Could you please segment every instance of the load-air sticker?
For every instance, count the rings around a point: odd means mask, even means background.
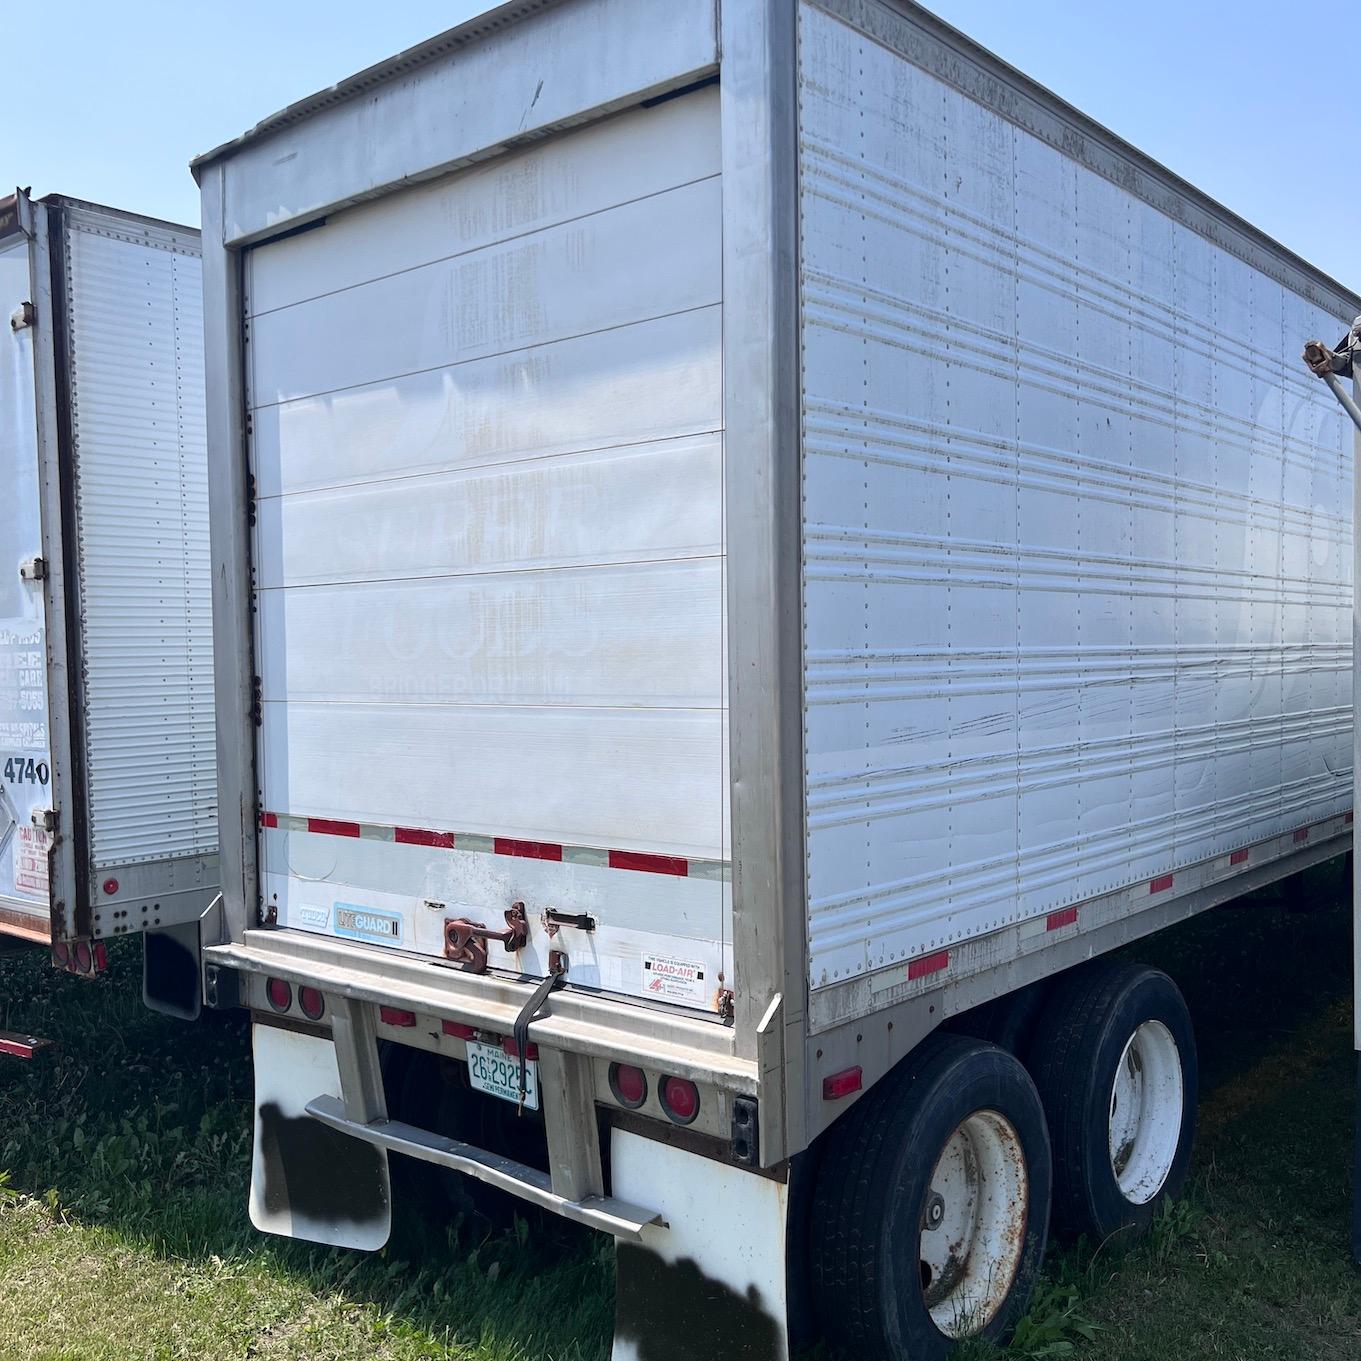
[[[340,935],[356,939],[393,943],[401,940],[401,917],[397,914],[345,903],[336,902],[334,931]]]
[[[648,995],[667,1000],[687,1002],[699,1006],[707,1005],[707,989],[704,964],[657,956],[645,956],[643,960],[644,991]]]

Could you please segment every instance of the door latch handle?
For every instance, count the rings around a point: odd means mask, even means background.
[[[523,902],[515,902],[504,912],[505,928],[498,930],[462,918],[446,920],[444,927],[445,946],[444,951],[446,958],[462,964],[467,972],[483,973],[488,965],[487,943],[498,940],[507,952],[514,953],[524,948],[528,941],[528,923]]]
[[[570,927],[586,932],[595,932],[597,924],[595,918],[588,913],[572,913],[550,908],[544,912],[543,918],[546,929],[550,937],[556,935],[561,927]]]

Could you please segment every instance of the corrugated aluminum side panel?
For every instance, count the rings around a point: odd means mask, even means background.
[[[1343,812],[1351,798],[1351,446],[1342,415],[1297,359],[1305,338],[1336,335],[1339,321],[1140,199],[820,10],[802,6],[800,81],[804,343],[806,722],[810,983],[819,988]]]
[[[49,916],[48,834],[32,826],[33,810],[52,806],[50,741],[46,681],[46,630],[42,581],[20,579],[21,565],[43,554],[32,327],[11,328],[10,315],[32,297],[29,242],[21,235],[0,247],[0,910],[30,915],[45,925]]]
[[[166,232],[119,233],[117,220],[73,209],[66,225],[68,355],[75,492],[87,777],[92,863],[99,867],[216,851],[214,738],[200,261],[194,237]]]

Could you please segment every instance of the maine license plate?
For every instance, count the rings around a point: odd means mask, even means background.
[[[500,1047],[469,1040],[466,1044],[469,1079],[473,1089],[519,1104],[519,1059],[508,1056]],[[534,1110],[539,1109],[538,1060],[527,1060],[525,1107]]]

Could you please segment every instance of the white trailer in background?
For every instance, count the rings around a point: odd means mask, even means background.
[[[388,1236],[391,1151],[598,1227],[619,1239],[617,1356],[785,1355],[790,1324],[915,1361],[1008,1329],[1025,1301],[1050,1225],[1097,1234],[1143,1225],[1184,1177],[1195,1122],[1196,1048],[1180,993],[1164,975],[1094,957],[1351,846],[1351,450],[1341,415],[1297,363],[1302,340],[1357,314],[1357,297],[906,0],[519,0],[296,105],[196,162],[203,203],[224,914],[204,967],[209,996],[252,1009],[258,1102],[251,1217],[267,1231],[372,1249]]]
[[[201,267],[198,232],[61,196],[34,199],[20,190],[0,203],[0,622],[0,935],[50,946],[56,964],[85,975],[104,967],[104,940],[130,932],[147,931],[148,1001],[185,1015],[197,1012],[197,922],[217,891],[217,831],[202,345]]]

